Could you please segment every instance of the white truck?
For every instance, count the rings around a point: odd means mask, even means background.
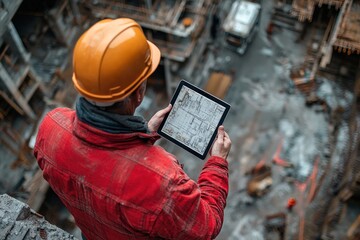
[[[259,22],[261,10],[261,5],[258,3],[247,1],[237,0],[232,3],[231,9],[225,20],[223,25],[223,29],[225,32],[225,36],[227,45],[236,50],[239,54],[244,54],[249,44],[253,39],[259,27]]]

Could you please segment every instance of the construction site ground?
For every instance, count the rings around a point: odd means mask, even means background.
[[[307,73],[304,69],[305,88],[301,89],[291,77],[293,69],[301,68],[306,60],[308,50],[314,35],[308,34],[301,38],[301,33],[290,28],[276,26],[269,32],[269,24],[273,15],[274,1],[262,1],[262,11],[258,33],[243,56],[227,46],[223,32],[219,30],[216,39],[200,39],[208,42],[203,56],[197,59],[195,70],[196,79],[184,79],[203,88],[216,89],[216,85],[209,87],[209,79],[214,78],[221,82],[221,97],[232,106],[224,122],[225,129],[229,134],[232,141],[232,148],[228,158],[229,166],[229,192],[222,230],[216,239],[222,240],[229,239],[233,240],[242,239],[260,240],[265,239],[281,239],[281,233],[287,239],[315,239],[309,235],[310,230],[316,233],[316,229],[309,228],[310,221],[305,225],[309,209],[317,209],[313,202],[319,193],[329,191],[324,184],[341,164],[343,159],[341,155],[349,142],[350,128],[344,120],[338,118],[337,113],[342,113],[348,109],[354,98],[350,84],[345,84],[319,76],[312,82],[306,82]],[[44,215],[46,220],[81,239],[81,234],[73,219],[58,199],[45,183],[41,200],[36,200],[39,204],[38,212]],[[148,119],[157,111],[167,106],[170,99],[164,80],[149,79],[146,96],[137,113]],[[157,143],[174,155],[184,167],[185,172],[196,181],[205,162],[165,139],[160,139]],[[63,87],[58,92],[53,100],[47,100],[48,109],[61,106],[64,101],[66,106],[73,106],[73,102],[66,102],[73,98],[74,92],[71,80],[71,69],[67,69],[63,74]],[[360,212],[358,204],[350,203],[344,220],[334,231],[332,239],[342,239]],[[5,188],[25,173],[16,169],[12,172],[5,172],[0,183]],[[224,0],[220,6],[219,13],[222,19],[231,6],[231,1]],[[289,198],[294,198],[296,203],[291,211],[288,207]],[[20,193],[10,194],[21,200],[27,198]],[[155,71],[154,76],[163,76]],[[191,75],[179,72],[180,76]],[[323,199],[327,204],[331,199]],[[222,73],[217,76],[210,73]],[[2,155],[7,159],[6,152]],[[311,94],[307,93],[311,87]]]
[[[324,159],[330,139],[329,133],[332,126],[329,120],[329,113],[321,105],[307,106],[305,97],[294,85],[290,77],[290,69],[299,65],[304,62],[306,51],[307,39],[298,42],[299,33],[284,29],[276,28],[270,37],[266,31],[271,14],[272,5],[271,1],[263,1],[263,12],[261,17],[260,30],[246,53],[242,56],[227,47],[221,34],[209,47],[210,54],[214,56],[211,70],[233,74],[232,84],[223,100],[231,104],[231,109],[224,123],[225,128],[232,140],[232,149],[228,159],[229,163],[230,188],[223,228],[217,239],[280,239],[277,231],[266,231],[266,217],[273,214],[282,213],[286,214],[286,239],[292,239],[298,233],[301,222],[304,218],[305,209],[309,203],[308,198],[315,186],[316,179],[322,174],[327,163]],[[247,191],[247,184],[251,176],[250,171],[259,163],[264,163],[272,168],[272,184],[269,189],[264,195],[257,197],[250,197]],[[318,94],[328,102],[332,108],[345,107],[352,101],[352,94],[345,89],[335,93],[336,83],[323,79],[319,79],[319,90]],[[192,179],[196,180],[199,174],[204,162],[182,149],[162,139],[159,144],[176,156]],[[287,210],[287,200],[292,197],[298,201],[292,212]],[[156,103],[157,108],[167,106],[167,100]],[[205,86],[207,79],[204,79],[200,85]],[[151,88],[147,94],[152,95]]]

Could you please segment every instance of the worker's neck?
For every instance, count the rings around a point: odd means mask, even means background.
[[[146,86],[146,82],[145,82],[139,87],[130,95],[124,100],[120,102],[115,103],[114,105],[106,109],[110,112],[116,113],[122,115],[134,115],[134,113],[136,109],[141,103],[144,97],[145,93]]]
[[[118,102],[114,104],[114,105],[107,109],[107,111],[121,115],[134,115],[134,113],[139,104],[138,103],[138,102],[131,98],[127,100],[129,101]]]
[[[117,108],[112,108],[108,111],[114,113],[121,115],[134,115],[135,109],[133,106],[126,105],[123,105],[119,106],[115,107]]]

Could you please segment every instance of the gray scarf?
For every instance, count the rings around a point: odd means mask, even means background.
[[[84,97],[79,97],[76,103],[76,113],[79,120],[88,124],[91,126],[109,133],[117,134],[122,133],[126,133],[141,132],[145,133],[149,131],[147,131],[147,126],[145,121],[142,117],[138,116],[126,115],[121,115],[114,113],[106,111],[102,108],[89,103]]]

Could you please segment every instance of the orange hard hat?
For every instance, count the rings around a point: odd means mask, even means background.
[[[147,40],[139,24],[131,19],[123,18],[113,20],[109,19],[102,20],[95,24],[80,37],[75,46],[73,56],[73,82],[78,92],[83,96],[91,101],[103,103],[110,103],[123,100],[136,89],[147,79],[149,75],[153,73],[159,64],[161,55],[159,49],[152,43]]]

